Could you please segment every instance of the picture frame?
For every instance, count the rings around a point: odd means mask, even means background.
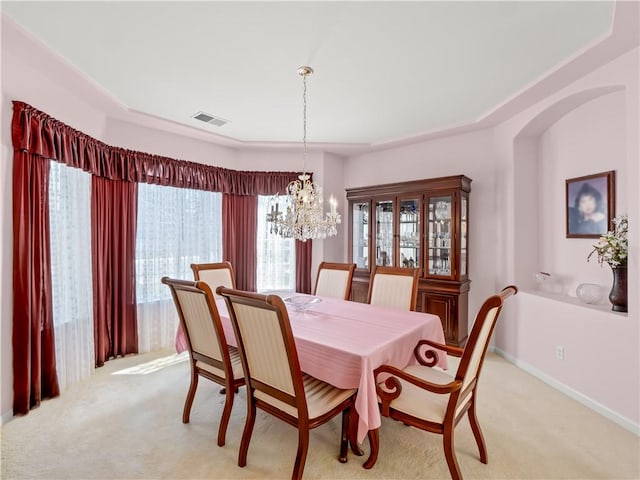
[[[598,238],[608,231],[613,230],[613,218],[615,214],[615,171],[608,171],[566,180],[566,238]]]

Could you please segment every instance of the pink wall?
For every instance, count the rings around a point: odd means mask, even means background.
[[[338,227],[338,232],[336,236],[314,243],[313,250],[312,272],[316,272],[320,262],[325,261],[343,262],[347,260],[346,255],[346,249],[348,226],[347,208],[344,171],[346,160],[340,156],[328,153],[324,153],[320,168],[315,171],[319,174],[315,177],[322,188],[325,210],[326,212],[329,208],[328,200],[332,194],[338,202],[338,212],[340,213],[342,222]],[[315,282],[315,275],[312,275],[312,282]]]
[[[101,138],[105,143],[133,150],[142,151],[173,158],[192,161],[234,169],[236,154],[235,149],[217,145],[195,138],[186,137],[172,132],[163,131],[109,117],[105,123],[105,128]]]
[[[520,292],[503,319],[502,325],[509,324],[512,328],[509,344],[499,343],[499,347],[517,365],[557,387],[629,429],[636,432],[639,421],[638,342],[639,332],[637,319],[611,313],[608,309],[600,310],[543,297],[529,292]],[[560,344],[564,349],[564,360],[556,359],[556,348]]]

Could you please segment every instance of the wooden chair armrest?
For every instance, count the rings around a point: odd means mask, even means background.
[[[448,394],[456,391],[460,389],[462,385],[462,381],[458,380],[453,380],[446,384],[436,384],[407,373],[395,367],[387,365],[383,365],[374,370],[374,376],[376,384],[376,391],[381,400],[381,413],[385,416],[389,416],[389,406],[391,402],[401,394],[402,388],[399,378],[416,386],[437,394]],[[383,382],[378,381],[379,375],[384,373],[392,375]],[[385,390],[382,388],[381,383],[384,383]]]
[[[427,339],[423,339],[418,342],[414,350],[414,354],[419,363],[428,366],[434,366],[437,362],[437,352],[428,348],[422,355],[420,352],[420,346],[426,345],[441,350],[450,355],[457,357],[461,357],[464,351],[464,349],[457,347],[438,343]]]

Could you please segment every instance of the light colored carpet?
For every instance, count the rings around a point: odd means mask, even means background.
[[[170,355],[171,351],[129,357],[109,362],[88,380],[67,390],[62,397],[47,401],[26,416],[13,419],[2,427],[2,479],[112,479],[289,478],[293,467],[297,438],[295,429],[259,411],[245,469],[237,467],[237,457],[246,409],[244,388],[236,398],[224,448],[216,445],[218,423],[223,403],[218,386],[202,378],[193,406],[190,424],[181,424],[181,413],[188,385],[189,367],[186,361],[174,363],[165,359],[163,368],[118,374],[114,372]],[[639,438],[567,397],[495,355],[489,353],[479,388],[478,416],[486,438],[489,465],[481,464],[468,422],[463,420],[456,431],[456,452],[464,478],[568,479],[613,478],[640,478]],[[383,418],[380,457],[375,467],[368,471],[362,468],[363,458],[350,454],[348,464],[338,463],[339,418],[312,431],[304,478],[348,479],[449,478],[440,436],[423,432]]]

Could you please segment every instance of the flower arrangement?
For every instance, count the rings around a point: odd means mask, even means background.
[[[626,214],[613,218],[614,229],[601,236],[588,256],[587,261],[595,254],[597,254],[600,265],[607,263],[613,268],[627,265],[628,249],[628,242],[627,238],[628,226],[628,218]]]

